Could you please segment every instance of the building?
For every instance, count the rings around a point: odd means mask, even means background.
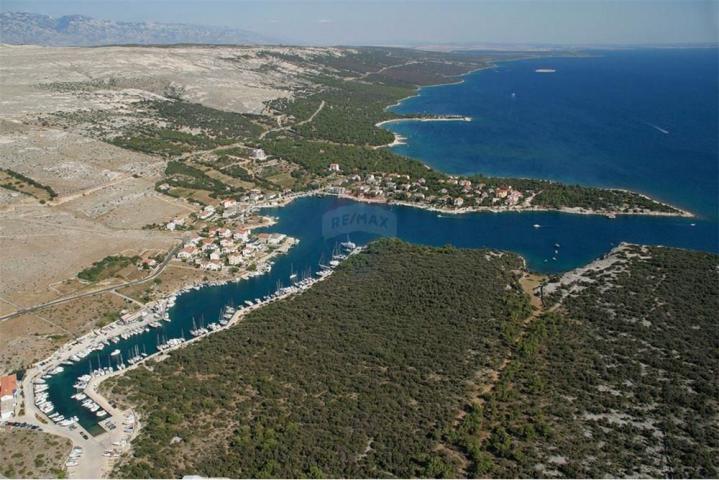
[[[521,200],[522,196],[523,196],[521,192],[514,190],[508,195],[507,200],[507,202],[511,205],[516,205]]]
[[[255,160],[259,160],[260,161],[264,160],[268,157],[267,156],[263,149],[259,148],[252,150],[251,158]]]
[[[178,258],[183,259],[188,259],[192,257],[197,254],[198,251],[196,247],[191,245],[188,245],[180,251],[177,255]]]
[[[152,268],[156,267],[157,265],[157,261],[153,258],[148,258],[150,257],[142,259],[142,263],[143,267]]]
[[[210,261],[203,264],[202,267],[203,269],[211,271],[218,271],[222,270],[222,264],[217,260],[213,260],[215,261]]]
[[[286,234],[275,233],[271,233],[268,238],[267,243],[270,245],[274,245],[274,246],[278,245],[286,238]]]
[[[4,376],[0,377],[0,420],[6,420],[14,415],[15,406],[18,395],[17,384],[17,379],[15,375]]]
[[[234,231],[233,237],[236,241],[237,240],[245,242],[249,241],[249,231],[244,229],[238,229]]]
[[[234,266],[241,264],[242,264],[243,260],[243,259],[242,255],[233,254],[228,256],[227,260],[229,265]]]
[[[495,192],[497,198],[503,199],[507,197],[511,191],[511,187],[507,188],[497,188]]]
[[[329,171],[336,172],[340,172],[341,170],[340,165],[336,163],[331,163],[329,166]]]
[[[215,208],[212,206],[207,205],[202,211],[199,216],[199,218],[203,220],[209,218],[213,215],[215,214]]]

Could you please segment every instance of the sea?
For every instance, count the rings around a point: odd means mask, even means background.
[[[630,188],[694,212],[697,218],[634,216],[608,217],[550,212],[445,214],[410,207],[367,204],[330,196],[303,197],[283,207],[266,209],[263,213],[276,218],[277,222],[265,231],[285,233],[301,241],[286,254],[277,258],[268,274],[220,286],[208,286],[180,295],[170,312],[171,323],[104,348],[48,379],[50,398],[64,417],[79,416],[81,425],[93,434],[102,433],[97,417],[72,399],[74,380],[94,367],[115,363],[109,352],[117,348],[128,358],[136,345],[149,354],[154,353],[161,338],[188,337],[192,322],[214,322],[226,305],[240,306],[290,284],[291,275],[313,275],[330,260],[342,241],[361,245],[386,235],[421,244],[467,248],[490,248],[519,253],[525,258],[529,269],[550,275],[573,269],[607,253],[622,241],[719,252],[719,194],[717,49],[592,52],[591,56],[549,58],[508,62],[464,76],[463,82],[426,88],[392,108],[401,113],[461,114],[471,117],[471,122],[400,122],[386,127],[407,138],[407,144],[394,147],[396,152],[419,159],[436,169],[448,172],[544,178],[597,186]],[[552,69],[553,73],[537,73],[536,69]]]
[[[392,109],[398,113],[458,114],[472,117],[470,122],[405,122],[389,124],[387,128],[407,138],[407,143],[394,148],[395,152],[419,159],[436,169],[455,174],[483,173],[489,175],[540,178],[593,186],[625,188],[644,193],[716,221],[719,209],[719,51],[715,48],[699,49],[653,49],[593,52],[587,57],[560,57],[508,62],[464,76],[461,84],[422,88],[417,96],[405,100]],[[537,69],[552,69],[553,73],[537,73]]]

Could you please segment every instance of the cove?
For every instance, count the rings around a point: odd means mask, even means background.
[[[78,416],[83,427],[92,433],[102,433],[98,418],[70,396],[75,393],[73,385],[78,377],[89,372],[90,362],[96,367],[101,363],[106,366],[111,362],[110,352],[117,348],[125,354],[137,345],[149,354],[157,352],[158,337],[174,338],[183,335],[188,338],[193,319],[216,320],[224,306],[229,304],[240,305],[246,300],[254,300],[275,291],[279,282],[286,286],[292,273],[319,270],[319,263],[327,262],[337,244],[349,238],[360,245],[386,234],[414,243],[437,246],[448,245],[465,248],[487,247],[515,252],[524,256],[530,269],[544,273],[556,273],[583,265],[624,241],[715,251],[719,240],[717,231],[710,222],[682,218],[626,216],[610,219],[602,216],[549,213],[477,213],[458,215],[440,215],[434,212],[403,206],[371,205],[334,197],[303,197],[283,207],[263,210],[263,214],[275,217],[278,222],[264,231],[285,233],[301,241],[285,255],[277,257],[270,273],[239,282],[218,286],[208,286],[181,294],[169,313],[172,320],[149,332],[134,336],[92,353],[81,361],[65,367],[64,371],[48,379],[50,398],[56,410],[66,417]]]

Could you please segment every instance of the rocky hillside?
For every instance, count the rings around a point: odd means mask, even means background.
[[[173,44],[182,43],[227,44],[271,43],[270,39],[248,31],[223,27],[201,26],[184,24],[119,22],[97,19],[80,15],[73,15],[56,18],[44,15],[21,12],[2,12],[0,16],[0,42],[8,44],[33,44],[53,46],[83,46],[121,44]]]

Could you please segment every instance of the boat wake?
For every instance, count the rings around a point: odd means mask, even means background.
[[[670,133],[669,131],[658,126],[650,123],[647,123],[648,126],[650,126],[660,132],[664,134],[668,134]]]

